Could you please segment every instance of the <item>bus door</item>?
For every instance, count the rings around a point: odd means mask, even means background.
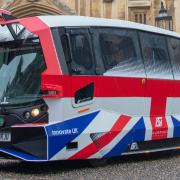
[[[138,34],[135,30],[116,28],[104,28],[98,27],[93,29],[93,40],[94,44],[98,70],[100,70],[101,64],[102,62],[104,68],[99,77],[99,83],[101,83],[101,86],[99,86],[99,93],[101,97],[101,102],[99,105],[104,111],[112,113],[112,112],[118,117],[125,117],[130,118],[131,124],[126,130],[130,133],[132,133],[127,141],[127,144],[130,144],[134,141],[144,141],[144,136],[145,128],[142,116],[143,117],[149,113],[150,103],[149,98],[145,98],[145,88],[146,76],[144,66],[141,55],[138,38]],[[125,119],[121,119],[122,126],[127,124]],[[119,146],[117,146],[117,155],[120,151]],[[113,118],[107,120],[113,124]],[[137,122],[141,123],[137,125],[136,127]]]
[[[168,52],[166,37],[162,35],[155,34],[146,32],[141,32],[139,33],[141,44],[142,50],[142,54],[144,59],[144,63],[147,76],[146,88],[145,92],[145,96],[151,99],[150,117],[149,127],[150,125],[152,130],[146,140],[156,140],[170,138],[173,136],[173,128],[171,120],[172,111],[167,109],[168,98],[173,97],[173,74],[170,60]]]
[[[68,66],[69,72],[72,76],[71,82],[72,96],[72,105],[75,110],[80,113],[82,112],[82,113],[87,111],[92,111],[94,107],[93,106],[95,99],[95,94],[97,94],[97,90],[96,86],[97,82],[96,71],[96,64],[94,58],[90,33],[89,28],[67,28],[66,30],[66,34],[68,37],[70,50],[71,58],[71,62],[68,63]]]

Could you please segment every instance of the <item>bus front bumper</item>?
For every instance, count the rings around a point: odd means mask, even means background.
[[[0,131],[0,158],[8,158],[19,159],[27,161],[47,161],[48,157],[47,156],[47,137],[45,129],[43,125],[17,125],[6,129],[2,131]]]

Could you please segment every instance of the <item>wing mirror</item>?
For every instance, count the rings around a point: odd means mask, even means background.
[[[42,98],[62,98],[63,94],[63,90],[62,86],[47,84],[43,84],[41,87],[41,92]]]

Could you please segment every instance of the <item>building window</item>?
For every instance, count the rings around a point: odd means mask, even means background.
[[[146,14],[144,14],[144,24],[147,24]]]
[[[140,23],[147,24],[147,14],[143,13],[137,13],[139,14],[135,14],[134,19],[135,17],[135,22]]]
[[[138,15],[136,13],[135,18],[135,22],[138,22]]]
[[[113,0],[104,0],[105,3],[109,3],[113,2]]]
[[[139,22],[142,23],[143,22],[142,19],[142,14],[140,14],[139,17]]]
[[[173,31],[173,17],[168,15],[167,11],[164,6],[163,2],[161,2],[161,10],[160,8],[158,17],[155,18],[155,20],[156,26],[162,28],[167,29]]]

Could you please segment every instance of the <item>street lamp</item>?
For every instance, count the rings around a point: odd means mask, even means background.
[[[162,28],[167,29],[173,31],[173,20],[172,16],[168,16],[167,11],[164,6],[163,2],[161,2],[161,9],[160,9],[158,17],[155,18],[155,22],[156,26]]]

